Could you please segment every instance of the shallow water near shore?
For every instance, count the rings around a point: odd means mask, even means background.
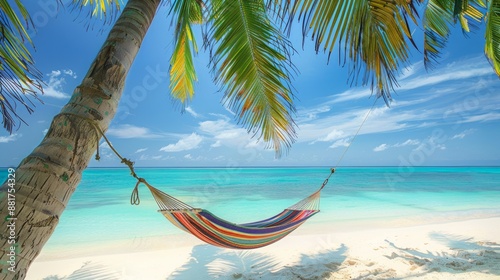
[[[335,173],[322,193],[321,211],[300,228],[303,232],[326,233],[359,226],[381,227],[425,224],[500,216],[500,168],[494,167],[340,167]],[[195,207],[204,208],[223,218],[236,223],[248,222],[267,218],[307,196],[319,188],[330,171],[324,167],[288,168],[137,168],[138,175],[147,179],[149,183]],[[130,196],[136,180],[130,176],[128,169],[118,168],[86,169],[82,180],[62,216],[59,224],[44,250],[54,250],[88,244],[109,243],[140,238],[152,238],[183,233],[156,212],[157,207],[146,187],[139,187],[141,204],[137,206],[130,205]]]

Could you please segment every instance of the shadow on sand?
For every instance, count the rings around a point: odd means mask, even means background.
[[[302,254],[299,261],[292,265],[285,265],[279,260],[271,256],[253,251],[228,250],[215,247],[208,245],[198,245],[193,248],[189,261],[172,273],[167,279],[172,280],[215,279],[325,279],[338,268],[345,259],[347,247],[342,244],[338,249],[334,250],[323,251],[316,254],[310,255]]]
[[[489,242],[473,241],[472,238],[465,238],[460,236],[438,233],[431,233],[430,237],[448,247],[449,251],[437,252],[418,250],[411,248],[402,248],[387,240],[385,241],[398,252],[386,257],[390,259],[398,259],[403,261],[409,265],[411,270],[419,269],[420,273],[412,274],[412,277],[419,277],[434,272],[445,272],[453,274],[459,274],[465,272],[478,272],[500,276],[500,244],[493,242]]]

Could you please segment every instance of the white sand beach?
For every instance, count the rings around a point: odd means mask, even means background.
[[[136,239],[112,244],[100,244],[79,248],[44,250],[31,267],[27,279],[241,279],[500,279],[500,217],[478,219],[407,226],[401,225],[381,225],[375,228],[371,225],[365,224],[349,227],[318,223],[307,224],[282,240],[268,247],[248,251],[223,249],[204,244],[188,234],[171,235],[140,240]]]

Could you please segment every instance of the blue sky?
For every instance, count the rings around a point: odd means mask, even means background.
[[[276,159],[273,151],[265,149],[265,144],[252,137],[236,121],[232,112],[221,103],[222,94],[214,84],[208,68],[208,55],[202,51],[196,57],[198,80],[195,97],[181,113],[181,107],[169,97],[168,80],[169,59],[173,48],[172,32],[167,14],[168,10],[164,7],[159,11],[129,74],[123,97],[118,112],[107,133],[114,146],[126,157],[131,158],[139,166],[335,166],[374,102],[369,88],[360,85],[350,87],[347,81],[347,68],[340,67],[335,54],[327,65],[327,55],[313,53],[313,42],[307,40],[302,49],[300,31],[296,31],[292,39],[298,51],[292,59],[300,72],[294,79],[297,132],[298,138],[287,155]],[[413,49],[410,65],[401,71],[391,107],[386,107],[383,100],[379,100],[339,165],[425,166],[438,165],[500,165],[500,150],[498,146],[500,132],[500,81],[483,55],[483,25],[479,30],[465,38],[459,29],[455,31],[435,68],[429,72],[424,69],[420,52]],[[1,166],[15,166],[39,144],[48,128],[53,117],[68,100],[74,88],[78,85],[103,42],[109,28],[94,21],[91,27],[68,8],[55,9],[49,0],[32,1],[28,6],[38,31],[32,34],[36,49],[33,54],[38,68],[43,74],[46,85],[42,104],[35,101],[36,111],[31,115],[20,111],[30,126],[23,125],[11,135],[4,131],[0,131]],[[90,167],[119,166],[119,162],[106,145],[101,144],[102,159],[98,162],[92,159]],[[420,48],[422,44],[418,29],[415,37]]]

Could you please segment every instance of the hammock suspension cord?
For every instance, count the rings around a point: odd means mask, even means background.
[[[137,181],[131,195],[130,202],[134,206],[140,204],[139,185],[143,184],[149,189],[157,204],[161,213],[174,225],[180,229],[192,234],[204,242],[217,246],[235,249],[251,249],[263,247],[280,240],[298,227],[315,214],[319,212],[320,194],[323,188],[327,185],[330,178],[334,173],[336,168],[344,157],[347,151],[365,123],[369,114],[374,108],[377,98],[370,109],[366,114],[361,124],[340,157],[335,167],[330,169],[330,173],[323,182],[320,188],[307,197],[290,206],[278,214],[267,219],[251,223],[241,224],[236,224],[217,217],[205,209],[195,208],[168,194],[152,186],[143,178],[138,176],[134,168],[134,162],[122,156],[113,146],[96,121],[85,117],[70,113],[60,113],[66,115],[72,115],[87,120],[96,130],[97,145],[96,160],[100,160],[99,145],[101,135],[113,152],[129,169],[131,174]]]
[[[100,136],[102,136],[105,141],[113,152],[121,161],[125,165],[129,168],[131,174],[137,181],[135,186],[132,192],[130,201],[132,205],[139,205],[140,203],[138,188],[141,183],[148,187],[148,188],[152,193],[161,210],[168,209],[197,209],[155,188],[146,181],[146,179],[139,177],[135,171],[134,162],[122,156],[114,147],[100,127],[96,124],[95,120],[78,115],[65,112],[60,114],[75,116],[86,120],[94,127],[97,132],[96,136],[97,138],[97,149],[95,159],[100,160],[99,144]],[[363,126],[367,120],[369,115],[375,106],[378,99],[377,97],[370,108],[365,115],[362,122],[357,129],[351,140],[343,151],[340,157],[334,167],[330,168],[330,172],[323,182],[319,189],[304,200],[312,199],[318,197],[321,191],[328,183],[330,178],[335,172],[340,163],[343,159]],[[302,205],[306,206],[306,202],[300,201],[296,204],[289,207],[297,209]],[[162,196],[168,199],[161,199]]]

